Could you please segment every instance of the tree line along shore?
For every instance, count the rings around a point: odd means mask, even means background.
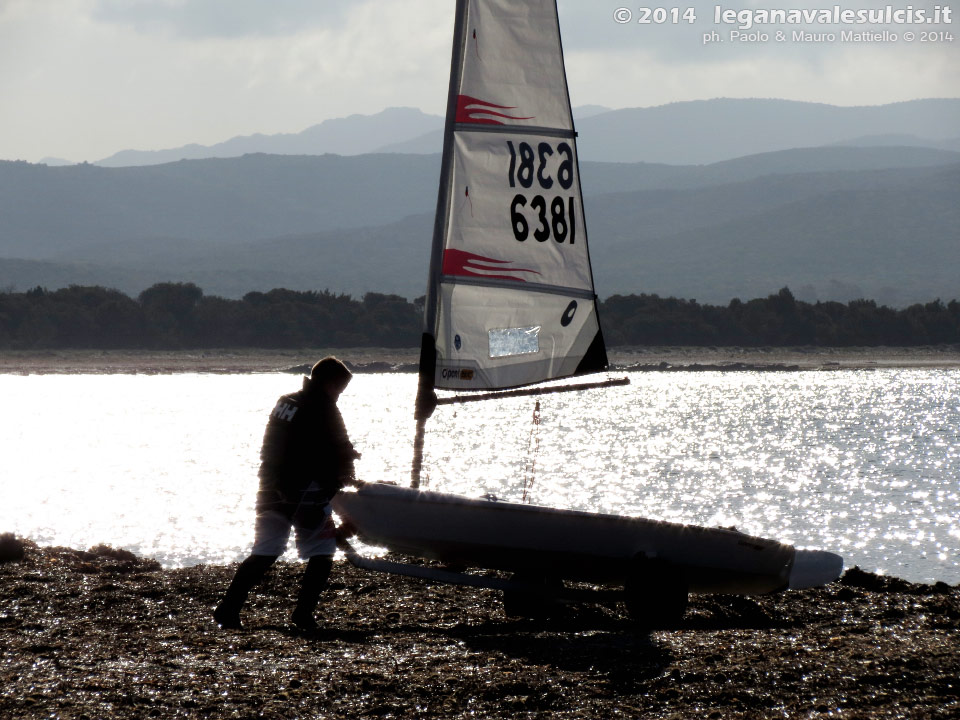
[[[368,292],[359,299],[326,291],[296,291],[284,289],[248,293],[238,300],[206,295],[196,284],[167,282],[153,285],[134,298],[119,291],[98,286],[73,286],[52,291],[39,287],[25,292],[0,292],[0,350],[109,349],[172,350],[214,348],[242,348],[357,347],[406,348],[418,346],[422,327],[423,297],[410,301],[400,296]],[[787,287],[777,293],[746,301],[735,299],[723,306],[649,294],[612,296],[600,302],[600,317],[605,338],[609,346],[641,345],[775,347],[800,346],[826,347],[951,345],[960,343],[960,302],[936,300],[896,310],[869,300],[809,303],[797,300]]]

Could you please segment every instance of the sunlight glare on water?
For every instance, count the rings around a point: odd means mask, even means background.
[[[762,372],[634,373],[629,387],[542,396],[540,426],[533,425],[533,397],[440,407],[429,422],[425,451],[425,488],[518,501],[524,497],[537,504],[729,527],[807,547],[838,551],[847,563],[915,580],[960,582],[960,372],[952,370],[881,370],[829,372]],[[84,548],[103,542],[157,558],[167,566],[230,562],[245,556],[250,547],[259,447],[268,414],[279,395],[300,388],[299,376],[286,374],[180,375],[0,376],[0,429],[7,445],[0,462],[0,531],[12,531],[40,542]],[[409,483],[416,377],[412,374],[357,375],[340,402],[351,437],[363,456],[357,465],[360,478]]]
[[[853,564],[914,579],[960,581],[960,375],[957,371],[893,370],[789,373],[749,372],[651,373],[633,374],[631,387],[542,397],[538,453],[532,456],[532,399],[514,399],[459,408],[438,410],[433,427],[440,437],[427,436],[426,467],[436,486],[468,494],[490,493],[519,502],[533,461],[535,480],[527,496],[538,504],[649,517],[693,524],[729,527],[806,547],[835,550]],[[443,433],[435,428],[460,425],[476,430],[465,443],[470,452],[458,452],[459,433]]]

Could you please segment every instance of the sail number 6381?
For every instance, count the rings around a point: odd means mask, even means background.
[[[552,238],[559,243],[565,243],[568,239],[570,244],[574,244],[576,233],[575,206],[575,197],[556,196],[551,200],[549,208],[550,212],[549,219],[547,213],[547,200],[541,195],[535,195],[529,203],[530,208],[536,211],[539,226],[533,230],[533,236],[539,242],[544,242]],[[522,194],[516,194],[513,199],[510,207],[511,223],[516,241],[524,241],[530,236],[530,224],[521,209],[527,206],[527,198]]]
[[[553,187],[554,180],[550,175],[545,173],[548,160],[554,153],[552,145],[546,142],[539,142],[536,153],[528,142],[520,142],[518,148],[515,148],[513,142],[508,140],[507,144],[510,154],[510,164],[508,172],[509,185],[512,189],[518,183],[524,188],[531,188],[535,178],[541,188],[549,190]],[[557,181],[564,190],[570,189],[573,183],[573,153],[569,143],[561,142],[557,147],[557,151],[563,158],[557,170]]]
[[[572,188],[574,178],[573,151],[568,143],[560,141],[555,150],[562,157],[554,179],[547,170],[548,159],[555,154],[553,146],[546,142],[538,143],[536,151],[528,142],[521,142],[515,147],[514,143],[508,140],[507,145],[510,155],[508,179],[510,187],[532,188],[535,179],[539,187],[547,190],[551,189],[556,181],[563,190]],[[529,207],[536,212],[536,220],[540,223],[533,231],[533,237],[539,242],[544,242],[552,237],[557,243],[574,242],[576,233],[575,197],[555,196],[549,202],[543,195],[537,194],[529,202]],[[516,241],[525,241],[530,235],[530,224],[521,209],[528,207],[528,197],[523,194],[516,194],[511,202],[510,211],[511,223]]]

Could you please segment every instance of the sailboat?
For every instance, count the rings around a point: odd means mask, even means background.
[[[608,370],[607,355],[599,320],[583,210],[575,131],[565,73],[556,0],[458,0],[438,197],[425,306],[416,412],[417,427],[410,487],[372,482],[341,492],[331,501],[343,524],[343,546],[350,561],[367,569],[418,576],[430,580],[504,589],[506,598],[547,598],[579,595],[563,581],[579,581],[614,587],[638,619],[681,614],[689,592],[763,593],[822,584],[839,577],[843,559],[829,552],[806,550],[731,530],[469,497],[419,489],[426,424],[436,405],[550,391],[591,391],[595,387],[628,382],[616,379],[556,387],[544,383]],[[361,556],[345,538],[352,535],[399,553],[469,569],[499,570],[513,578]],[[437,390],[459,391],[458,395],[437,398]]]

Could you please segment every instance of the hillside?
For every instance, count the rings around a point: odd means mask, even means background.
[[[98,246],[113,254],[118,246],[161,238],[180,238],[196,242],[242,243],[251,240],[329,228],[350,228],[391,222],[407,214],[430,211],[435,206],[439,156],[366,155],[345,157],[335,155],[311,156],[249,155],[240,158],[196,160],[147,167],[105,168],[88,165],[49,167],[17,162],[0,162],[0,257],[50,259],[58,255],[76,259]]]
[[[659,106],[611,110],[595,106],[576,107],[573,112],[580,134],[581,159],[594,161],[667,163],[676,165],[708,164],[739,157],[799,147],[852,144],[862,146],[898,145],[960,150],[960,99],[924,99],[878,106],[852,107],[764,98],[717,98],[706,100],[677,102]],[[299,155],[387,153],[435,154],[442,149],[442,118],[411,108],[390,108],[379,113],[331,119],[297,133],[237,137],[209,146],[193,145],[158,151],[124,150],[95,164],[111,167],[156,164],[188,159],[235,157],[252,153]]]
[[[0,162],[0,287],[22,290],[38,285],[54,288],[72,284],[98,284],[135,294],[154,283],[169,280],[195,282],[211,294],[238,297],[254,289],[326,289],[358,296],[371,290],[413,298],[423,293],[440,157],[390,154],[346,157],[249,155],[241,158],[188,161],[147,167],[103,168],[92,166],[53,167]],[[960,296],[960,284],[950,269],[960,267],[958,153],[921,147],[839,147],[791,149],[699,166],[584,162],[582,172],[595,278],[600,294],[646,292],[695,298],[703,302],[726,303],[730,298],[762,296],[789,285],[800,298],[845,300],[864,295],[895,305]]]
[[[256,153],[292,155],[321,155],[330,153],[345,155],[377,153],[383,145],[391,145],[443,127],[443,117],[426,114],[414,108],[389,108],[374,115],[355,114],[344,118],[330,119],[299,132],[270,135],[259,134],[237,137],[209,146],[193,144],[177,148],[153,151],[123,150],[94,164],[106,167],[117,167],[161,164],[187,159],[227,158]]]
[[[828,146],[837,147],[923,147],[960,151],[960,101],[952,99],[915,101],[870,107],[841,107],[822,104],[769,99],[719,99],[673,103],[662,106],[613,110],[576,117],[581,156],[595,161],[687,164],[710,164],[741,157],[801,147]],[[438,129],[423,135],[382,147],[383,152],[414,153],[440,152],[443,133]]]
[[[598,161],[646,162],[680,164],[707,164],[749,155],[799,147],[810,147],[836,144],[870,135],[917,135],[936,147],[940,141],[957,138],[960,125],[960,99],[932,99],[865,107],[841,107],[823,104],[771,99],[722,99],[674,103],[656,107],[617,110],[587,118],[578,123],[580,152],[582,157]]]
[[[936,298],[960,298],[960,234],[960,164],[925,172],[874,172],[855,178],[847,174],[808,177],[805,188],[785,177],[759,187],[760,181],[708,192],[675,194],[670,205],[662,194],[638,193],[635,214],[640,216],[645,201],[665,214],[685,208],[688,228],[672,233],[669,222],[658,225],[648,214],[643,220],[653,231],[625,235],[594,251],[597,286],[614,288],[639,287],[650,293],[666,293],[712,302],[760,296],[788,284],[800,298],[845,300],[867,297],[895,307]]]

